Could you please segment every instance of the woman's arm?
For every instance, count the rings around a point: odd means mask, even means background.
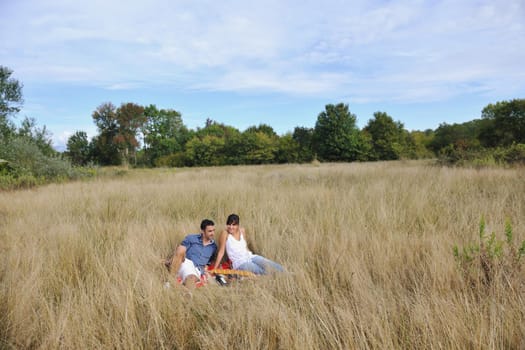
[[[224,257],[226,241],[228,235],[228,231],[223,230],[219,236],[218,243],[218,251],[215,262],[213,268],[213,269],[217,269],[217,268],[221,262],[223,257]]]

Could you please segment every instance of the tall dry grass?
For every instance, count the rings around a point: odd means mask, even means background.
[[[524,268],[519,267],[520,282],[512,288],[499,282],[488,288],[467,284],[453,257],[452,247],[478,240],[479,218],[484,215],[488,230],[502,231],[506,217],[511,220],[517,240],[525,239],[525,176],[522,170],[437,168],[418,163],[383,163],[268,166],[129,171],[117,178],[48,186],[36,190],[0,193],[0,348],[32,348],[193,349],[200,348],[265,349],[381,349],[390,348],[483,349],[523,348],[525,344]],[[194,291],[190,299],[183,287],[162,288],[168,276],[159,262],[189,233],[195,233],[202,218],[215,219],[218,228],[223,228],[227,214],[236,212],[251,235],[257,252],[283,264],[289,273],[243,282],[229,289],[212,284]]]

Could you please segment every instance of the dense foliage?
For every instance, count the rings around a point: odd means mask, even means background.
[[[461,164],[488,165],[525,163],[525,98],[488,104],[481,112],[481,118],[460,124],[441,124],[436,130],[408,131],[400,121],[396,121],[385,112],[376,112],[361,131],[357,126],[357,116],[351,112],[347,103],[329,104],[319,113],[314,128],[298,126],[292,131],[280,136],[267,124],[252,126],[243,131],[207,118],[204,127],[191,130],[184,125],[181,113],[173,109],[159,109],[154,105],[142,106],[129,102],[117,107],[110,102],[103,103],[92,112],[92,119],[99,132],[90,140],[85,131],[77,131],[67,140],[67,150],[62,154],[52,149],[50,135],[45,126],[38,129],[35,119],[26,117],[17,127],[13,120],[22,105],[22,84],[12,77],[11,69],[0,66],[0,175],[4,184],[28,177],[34,183],[75,176],[72,166],[103,165],[127,165],[151,167],[210,166],[248,164],[293,163],[310,162],[314,160],[334,162],[368,161],[431,158],[437,157],[441,164]]]
[[[302,163],[314,160],[337,162],[426,158],[434,156],[427,148],[429,141],[405,130],[400,122],[396,122],[384,112],[377,112],[366,128],[361,130],[356,126],[357,117],[349,111],[349,106],[342,103],[326,105],[325,110],[320,113],[314,128],[296,127],[294,131],[279,136],[271,126],[264,124],[248,127],[245,131],[208,119],[203,127],[192,131],[183,124],[181,113],[171,109],[158,109],[154,104],[143,108],[143,113],[136,113],[135,117],[140,125],[134,132],[126,134],[122,132],[118,116],[123,105],[119,109],[110,103],[104,103],[93,112],[93,119],[100,133],[87,146],[83,140],[81,144],[85,152],[78,152],[78,134],[73,135],[74,142],[68,142],[68,155],[74,164],[87,164],[91,162],[102,165],[116,165],[129,163],[119,146],[119,140],[135,139],[141,134],[143,145],[139,149],[136,143],[126,143],[129,154],[133,154],[134,165],[151,167],[166,166],[205,166],[282,163]]]
[[[74,178],[87,172],[72,168],[68,159],[63,158],[61,154],[53,149],[49,133],[45,126],[41,128],[38,127],[34,118],[25,117],[17,127],[13,121],[14,116],[19,112],[23,102],[22,95],[22,84],[12,77],[12,71],[6,67],[0,66],[0,189],[25,188],[48,182]]]

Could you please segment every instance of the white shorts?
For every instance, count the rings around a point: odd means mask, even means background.
[[[200,279],[201,273],[200,271],[189,258],[185,258],[178,271],[178,276],[181,277],[183,283],[187,277],[191,275],[193,275]]]

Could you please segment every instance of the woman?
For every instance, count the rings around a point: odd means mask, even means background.
[[[219,239],[219,248],[215,264],[214,269],[218,267],[226,251],[228,257],[232,262],[233,269],[238,270],[243,270],[252,272],[257,275],[262,275],[267,274],[273,270],[280,271],[280,272],[284,271],[283,267],[277,263],[258,255],[253,254],[247,247],[246,234],[245,229],[239,226],[239,216],[235,214],[232,214],[228,216],[226,224],[226,230],[221,232]]]

